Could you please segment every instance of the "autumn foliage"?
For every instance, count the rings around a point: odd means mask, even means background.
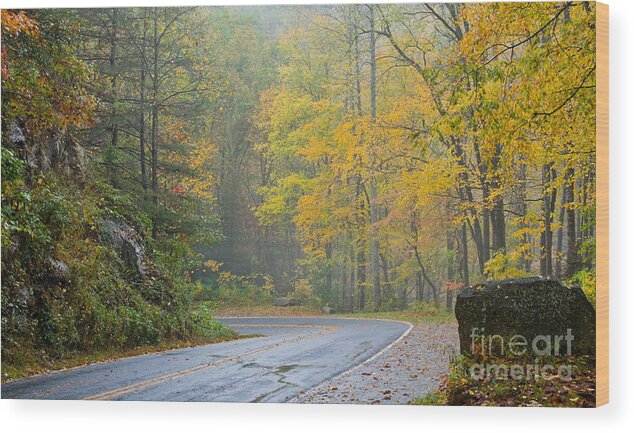
[[[451,311],[457,290],[478,280],[539,274],[581,285],[592,300],[594,291],[596,111],[595,96],[595,5],[591,2],[347,5],[300,8],[137,8],[2,10],[2,278],[3,350],[27,342],[33,349],[56,347],[55,354],[116,343],[123,346],[197,333],[190,309],[195,298],[235,304],[242,296],[251,303],[265,303],[279,295],[293,295],[318,308],[326,304],[337,311],[395,310],[426,302]],[[100,226],[106,218],[133,228],[156,273],[153,280],[134,279],[99,236]],[[48,284],[42,271],[50,259],[68,261],[75,274],[68,286]],[[63,336],[71,328],[96,331]],[[100,258],[89,267],[76,258]]]

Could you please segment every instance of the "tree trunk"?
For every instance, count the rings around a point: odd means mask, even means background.
[[[366,281],[365,262],[365,254],[362,246],[361,246],[358,253],[357,260],[357,271],[358,279],[357,277],[358,295],[358,305],[359,311],[365,311],[365,285]]]
[[[348,271],[349,273],[349,285],[347,302],[346,307],[346,311],[350,311],[354,309],[354,288],[356,285],[356,264],[354,246],[352,239],[350,243],[349,254],[349,261],[348,259],[349,267]]]
[[[424,300],[423,283],[422,275],[420,271],[419,270],[416,274],[415,286],[416,290],[416,301],[422,301]]]
[[[110,129],[111,135],[110,145],[112,154],[116,154],[118,145],[118,135],[119,131],[117,107],[118,101],[117,67],[118,21],[118,8],[112,8],[110,39],[110,48],[109,61],[111,78],[111,125]],[[109,167],[111,184],[117,188],[118,183],[118,177],[113,166]]]
[[[470,209],[465,211],[465,218],[468,217],[473,220],[473,224],[468,223],[476,249],[480,271],[481,274],[484,274],[485,257],[484,250],[485,248],[483,238],[483,233],[477,211]],[[457,189],[458,194],[462,203],[469,205],[474,203],[473,191],[470,186],[469,180],[468,171],[464,170],[459,175],[461,185]],[[459,165],[468,170],[468,165],[465,159],[464,149],[456,139],[451,140],[451,151],[458,160]]]
[[[506,228],[504,210],[504,195],[498,191],[501,187],[499,176],[496,173],[500,164],[501,145],[497,144],[492,163],[494,171],[491,183],[491,190],[495,192],[495,197],[493,203],[493,208],[491,213],[492,233],[492,245],[493,255],[499,252],[506,253]]]
[[[491,213],[492,231],[492,243],[491,247],[494,255],[499,252],[504,253],[506,252],[506,229],[504,211],[504,200],[502,194],[495,197],[493,209]]]
[[[561,203],[559,211],[558,221],[557,238],[556,250],[555,265],[555,274],[558,278],[562,278],[564,271],[562,261],[563,263],[563,246],[565,218],[566,196],[566,186],[564,186],[563,192],[561,196]]]
[[[144,191],[147,190],[147,186],[146,151],[146,126],[145,122],[146,108],[146,96],[145,92],[146,80],[146,69],[147,65],[146,58],[147,19],[147,9],[143,8],[143,32],[141,44],[141,58],[140,85],[140,105],[139,128],[139,154],[141,174],[141,182]]]
[[[426,269],[419,251],[418,249],[414,244],[413,249],[424,283],[428,284],[432,290],[432,296],[435,304],[438,305],[439,300],[438,299],[438,291],[436,286],[430,279],[427,273]]]
[[[363,113],[361,99],[361,61],[360,57],[359,36],[358,34],[355,34],[354,41],[355,65],[355,86],[356,104],[357,112],[360,117]]]
[[[326,273],[326,287],[329,293],[332,293],[333,283],[333,277],[332,256],[332,252],[333,248],[330,242],[328,242],[325,247],[326,261],[327,261],[326,266],[327,266]]]
[[[455,245],[454,240],[452,234],[452,230],[446,230],[446,238],[447,256],[448,260],[447,265],[447,273],[446,296],[446,307],[447,311],[453,311],[453,283],[455,279]]]
[[[383,275],[382,292],[382,296],[383,300],[388,299],[394,295],[389,278],[389,263],[388,259],[385,255],[380,253],[379,255],[381,264],[381,270]]]
[[[463,285],[465,288],[469,286],[469,274],[468,251],[468,245],[467,230],[466,223],[463,223],[461,230],[461,248],[462,252],[461,269],[462,273]]]
[[[491,217],[489,209],[485,208],[482,212],[482,218],[483,224],[482,222],[483,234],[483,258],[484,262],[490,261],[491,256],[491,252],[490,229],[490,225]],[[482,193],[486,195],[488,193],[484,192]]]
[[[160,41],[158,35],[158,10],[154,7],[153,28],[153,65],[152,88],[152,117],[151,146],[152,194],[152,200],[154,207],[152,214],[152,237],[157,238],[158,222],[158,205],[159,201],[158,190],[158,124],[159,112],[158,89],[158,70],[159,48]]]
[[[372,227],[371,232],[371,242],[370,249],[371,261],[372,289],[375,310],[381,309],[382,299],[379,258],[379,243],[374,225],[377,223],[379,218],[377,206],[375,202],[377,197],[377,191],[375,181],[371,179],[370,186],[370,218]],[[370,105],[370,116],[373,121],[376,117],[376,39],[374,13],[374,5],[367,5],[370,13]]]
[[[552,198],[552,194],[548,190],[552,180],[552,168],[551,164],[544,164],[542,168],[543,197],[542,210],[542,216],[544,223],[544,229],[541,234],[540,243],[541,250],[540,259],[540,272],[543,277],[551,277],[553,273],[552,260],[552,230],[551,226],[552,218],[552,206],[551,202]]]
[[[574,167],[566,170],[566,182],[564,191],[566,206],[565,212],[566,214],[566,233],[567,247],[566,262],[565,277],[570,278],[581,269],[581,261],[578,252],[577,234],[575,208],[571,205],[574,204],[575,198]]]

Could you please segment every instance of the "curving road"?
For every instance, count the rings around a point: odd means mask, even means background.
[[[242,334],[259,334],[263,337],[252,338],[140,356],[42,375],[1,385],[2,398],[27,399],[61,399],[246,402],[285,402],[331,378],[364,362],[398,339],[412,328],[408,323],[372,320],[323,318],[225,318],[219,320]]]

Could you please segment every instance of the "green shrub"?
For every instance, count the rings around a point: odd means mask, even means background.
[[[214,306],[203,302],[199,302],[191,314],[194,334],[206,338],[228,337],[232,336],[234,332],[225,327],[221,323],[214,321],[213,316]]]
[[[536,357],[532,356],[510,357],[473,357],[469,355],[460,355],[451,361],[449,374],[441,385],[440,393],[446,398],[446,404],[454,406],[462,405],[473,406],[479,405],[488,406],[548,406],[571,407],[594,407],[596,397],[595,360],[588,356],[580,356]],[[470,373],[474,363],[481,365],[506,366],[516,365],[520,368],[550,365],[555,373],[548,376],[537,374],[534,369],[522,376],[510,377],[503,376],[499,379],[493,374],[488,374],[483,377],[474,376]],[[570,370],[570,377],[559,377],[556,373],[560,365]]]
[[[415,398],[408,404],[417,405],[436,406],[440,406],[447,405],[447,398],[445,393],[439,392],[431,392],[420,398]]]
[[[433,316],[448,314],[446,309],[432,303],[421,301],[414,301],[407,306],[407,310],[424,315]]]
[[[580,286],[593,306],[596,305],[596,271],[594,270],[583,269],[574,275],[569,283],[575,284]]]
[[[293,291],[289,295],[296,299],[300,304],[305,305],[312,307],[319,307],[322,305],[322,301],[313,288],[310,283],[307,279],[298,279],[292,283]]]
[[[150,218],[126,195],[102,182],[87,181],[82,185],[51,175],[38,177],[27,184],[24,179],[24,164],[9,151],[2,148],[3,188],[2,203],[2,360],[7,363],[19,362],[29,349],[54,359],[73,353],[156,344],[166,339],[214,338],[225,329],[208,315],[192,314],[195,285],[188,281],[188,271],[196,264],[197,256],[183,239],[148,241]],[[133,227],[144,244],[149,266],[147,278],[142,279],[129,273],[112,245],[102,238],[100,224],[106,219],[117,219]],[[246,291],[253,302],[259,302],[269,294],[250,280],[236,277],[223,282],[223,293],[240,298]],[[61,282],[50,278],[50,260],[62,261],[68,268],[70,281]]]
[[[254,306],[258,305],[269,304],[272,300],[275,289],[272,279],[269,275],[255,274],[247,276],[236,275],[229,272],[220,272],[217,276],[214,286],[207,286],[198,296],[197,300],[210,300],[228,306]]]

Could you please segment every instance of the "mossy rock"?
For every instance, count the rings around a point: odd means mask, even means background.
[[[568,287],[559,281],[537,277],[489,281],[475,285],[463,290],[457,297],[455,312],[459,325],[460,348],[462,353],[471,353],[484,336],[488,338],[494,336],[493,343],[499,343],[502,338],[507,344],[515,336],[524,337],[513,340],[518,343],[525,339],[528,353],[540,354],[547,345],[547,339],[552,342],[550,346],[554,351],[559,347],[559,354],[566,355],[570,346],[571,355],[594,355],[596,350],[596,315],[593,307],[579,287]],[[501,354],[502,344],[486,344],[486,353]],[[540,340],[537,344],[538,352],[533,351],[532,344],[536,337]],[[569,346],[568,340],[559,338],[567,335],[573,335]],[[522,346],[515,345],[516,352]],[[505,352],[510,348],[506,344]]]

